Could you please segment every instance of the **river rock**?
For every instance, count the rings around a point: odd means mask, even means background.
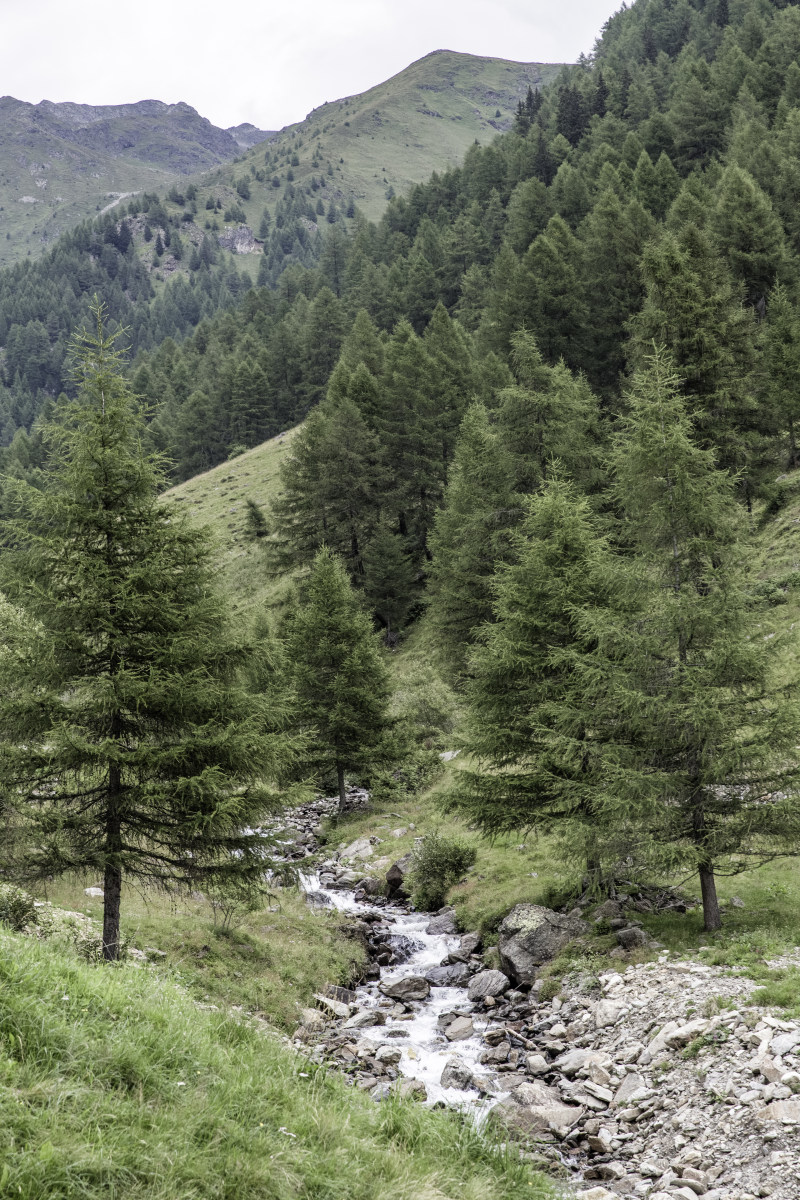
[[[534,981],[537,968],[554,957],[570,940],[587,932],[590,926],[582,919],[557,913],[541,906],[530,904],[517,904],[500,924],[498,946],[501,968],[518,983],[529,984]]]
[[[458,1017],[445,1028],[444,1033],[448,1041],[454,1041],[467,1039],[474,1034],[474,1027],[471,1017]]]
[[[398,1047],[390,1044],[386,1044],[379,1047],[375,1053],[375,1060],[386,1066],[398,1064],[402,1056],[402,1050]]]
[[[391,1086],[391,1093],[399,1095],[401,1099],[406,1099],[410,1098],[417,1101],[424,1102],[427,1098],[427,1090],[424,1084],[421,1080],[409,1078],[403,1078],[395,1081]]]
[[[350,1014],[350,1009],[348,1004],[336,1000],[330,997],[315,993],[314,998],[317,1002],[318,1006],[324,1011],[337,1018],[347,1018]]]
[[[526,1060],[526,1072],[530,1075],[536,1076],[548,1074],[552,1069],[552,1066],[542,1054],[538,1053],[528,1053]]]
[[[578,1121],[584,1116],[585,1110],[581,1108],[568,1106],[557,1101],[543,1105],[529,1106],[518,1105],[512,1098],[498,1103],[490,1113],[491,1124],[499,1123],[509,1134],[525,1138],[537,1138],[543,1134],[551,1133],[563,1139]]]
[[[384,1012],[378,1009],[363,1009],[348,1019],[344,1024],[344,1028],[349,1029],[358,1029],[376,1026],[384,1026],[386,1019]]]
[[[471,977],[468,989],[468,999],[473,1002],[486,997],[494,997],[500,995],[511,986],[510,981],[507,976],[500,971],[492,970],[484,970]]]
[[[451,1057],[447,1061],[443,1070],[440,1083],[443,1088],[455,1088],[464,1090],[470,1087],[472,1082],[472,1073],[469,1067],[459,1057]]]
[[[457,933],[457,928],[454,914],[452,910],[448,909],[447,911],[440,913],[433,917],[426,927],[425,934],[432,935],[453,935]]]
[[[420,976],[407,976],[388,983],[382,982],[379,986],[382,993],[389,998],[403,1002],[424,1000],[430,993],[430,985],[426,979]]]
[[[482,942],[481,935],[477,932],[468,932],[461,936],[460,941],[460,950],[468,955],[474,954],[480,949]]]
[[[561,1095],[559,1091],[538,1081],[526,1081],[518,1086],[512,1091],[511,1095],[515,1102],[523,1106],[536,1106],[561,1104]]]
[[[424,977],[433,987],[463,987],[468,985],[472,977],[468,967],[462,963],[456,963],[451,965],[443,965],[432,968],[426,972]]]

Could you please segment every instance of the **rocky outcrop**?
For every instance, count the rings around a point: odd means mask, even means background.
[[[501,967],[508,976],[519,984],[532,984],[541,965],[553,959],[569,941],[589,931],[589,925],[579,917],[564,915],[543,907],[531,904],[517,904],[499,926],[498,946]]]
[[[247,254],[261,252],[261,245],[256,240],[251,229],[246,224],[240,224],[236,229],[226,230],[218,236],[218,242],[225,249],[238,254]]]

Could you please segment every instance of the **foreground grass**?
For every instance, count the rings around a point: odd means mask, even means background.
[[[0,931],[0,1193],[32,1200],[95,1197],[159,1200],[262,1200],[380,1200],[389,1195],[398,1200],[510,1200],[552,1193],[514,1154],[496,1151],[454,1117],[406,1104],[376,1104],[332,1074],[310,1065],[274,1038],[225,1014],[200,1011],[182,989],[146,968],[88,966],[57,946]]]

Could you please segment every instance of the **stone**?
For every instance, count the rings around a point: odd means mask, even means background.
[[[353,842],[339,852],[340,861],[349,859],[370,857],[374,852],[374,847],[369,837],[362,837]]]
[[[452,1041],[463,1040],[471,1037],[474,1033],[474,1027],[471,1017],[458,1017],[446,1027],[444,1032],[447,1040]]]
[[[526,1081],[512,1090],[511,1095],[515,1102],[523,1106],[537,1106],[557,1104],[561,1103],[561,1096],[557,1089],[548,1086],[538,1081]]]
[[[402,1056],[402,1052],[400,1048],[391,1044],[387,1044],[379,1047],[375,1053],[375,1060],[386,1066],[398,1064]]]
[[[469,1067],[460,1058],[452,1057],[447,1060],[441,1076],[440,1085],[444,1088],[456,1088],[462,1090],[469,1088],[472,1083],[472,1073]]]
[[[702,1036],[710,1029],[711,1021],[700,1018],[681,1025],[667,1033],[662,1030],[661,1038],[665,1045],[673,1049],[682,1047]]]
[[[547,1074],[552,1070],[552,1066],[542,1054],[534,1053],[528,1053],[526,1061],[526,1070],[528,1074],[536,1076]]]
[[[625,1107],[628,1103],[632,1095],[644,1086],[644,1081],[642,1077],[636,1073],[629,1072],[624,1078],[617,1089],[613,1097],[612,1104],[615,1107]]]
[[[84,888],[85,895],[94,898],[100,898],[104,897],[104,892],[103,888],[95,886]]]
[[[344,1026],[345,1029],[358,1029],[375,1026],[380,1026],[384,1025],[386,1020],[385,1013],[377,1009],[362,1009],[347,1020]]]
[[[606,1053],[584,1049],[576,1049],[567,1051],[558,1057],[553,1065],[567,1077],[573,1077],[578,1071],[595,1063],[605,1066],[611,1063],[610,1056]]]
[[[454,914],[452,910],[448,910],[433,917],[426,927],[425,932],[429,935],[455,935],[457,932],[457,928]]]
[[[468,989],[468,999],[473,1002],[486,997],[494,997],[500,995],[510,987],[510,979],[500,971],[492,970],[484,970],[471,977]]]
[[[609,898],[597,906],[591,914],[595,920],[600,920],[605,919],[609,920],[622,917],[622,907],[617,901]]]
[[[404,1078],[395,1081],[391,1086],[391,1093],[399,1095],[401,1099],[412,1099],[416,1101],[423,1102],[427,1100],[427,1089],[422,1081],[415,1079],[411,1079]]]
[[[482,943],[482,939],[480,934],[476,932],[469,932],[461,936],[460,943],[460,949],[469,955],[475,954],[480,948]]]
[[[595,1186],[586,1191],[582,1191],[576,1194],[577,1200],[618,1200],[617,1194],[610,1191],[606,1188],[601,1186]]]
[[[788,1053],[791,1053],[800,1042],[800,1030],[796,1030],[788,1033],[782,1033],[772,1038],[769,1046],[771,1053],[775,1056],[781,1056]]]
[[[388,983],[382,982],[379,986],[381,992],[386,996],[403,1002],[424,1000],[430,993],[430,985],[425,978],[418,976],[406,976]]]
[[[642,947],[648,945],[648,937],[644,930],[636,926],[632,926],[627,928],[619,929],[616,934],[617,941],[620,947],[625,950],[629,950]]]
[[[412,853],[408,853],[391,865],[385,875],[389,896],[394,897],[406,894],[403,887],[404,881],[412,865],[413,859]]]
[[[464,987],[468,985],[472,977],[468,967],[462,963],[456,963],[451,965],[445,965],[432,968],[426,972],[424,978],[434,987]]]
[[[591,1167],[587,1173],[587,1177],[616,1181],[624,1178],[627,1173],[626,1169],[623,1164],[615,1161],[611,1161]]]
[[[537,968],[554,957],[572,939],[588,932],[590,926],[580,918],[568,917],[541,906],[530,904],[517,904],[499,925],[498,947],[501,968],[517,983],[530,984],[534,981]]]
[[[610,999],[605,999],[598,1002],[595,1007],[594,1014],[595,1025],[597,1029],[602,1029],[616,1024],[627,1010],[627,1006],[621,1001]]]
[[[785,1124],[800,1124],[800,1100],[781,1100],[767,1104],[765,1108],[756,1114],[757,1118],[763,1121],[779,1121]]]
[[[526,1138],[551,1133],[563,1139],[584,1114],[584,1109],[557,1102],[539,1106],[522,1106],[510,1098],[496,1105],[491,1111],[489,1120],[493,1124],[498,1124],[512,1136],[516,1135]]]
[[[314,998],[317,1002],[318,1006],[324,1011],[337,1018],[347,1018],[350,1014],[350,1009],[348,1004],[320,994],[315,994]]]
[[[481,1054],[480,1061],[482,1065],[504,1063],[508,1060],[511,1047],[509,1041],[503,1041],[498,1044],[489,1048]]]

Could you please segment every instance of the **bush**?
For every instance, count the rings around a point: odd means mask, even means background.
[[[444,905],[447,891],[475,862],[477,855],[476,848],[458,840],[446,837],[434,830],[425,837],[414,849],[411,870],[409,874],[413,902],[418,909],[429,911],[439,909]]]
[[[33,897],[15,885],[7,884],[0,884],[0,921],[16,931],[22,931],[27,925],[37,925],[37,915]]]

